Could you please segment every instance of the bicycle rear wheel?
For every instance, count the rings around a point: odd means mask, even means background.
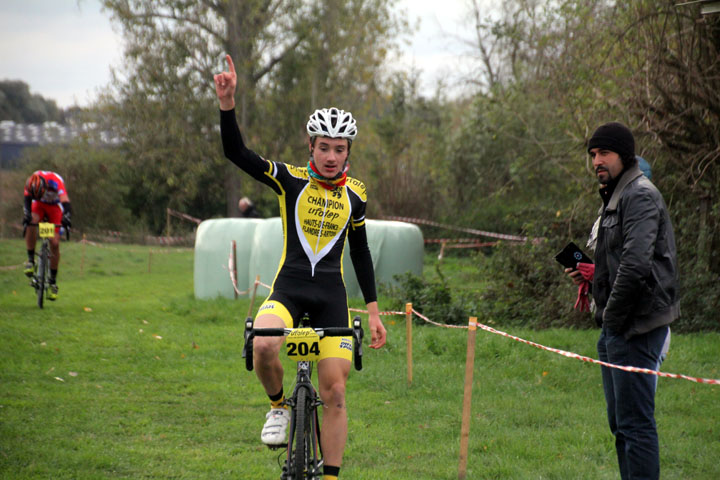
[[[37,282],[36,286],[38,307],[42,309],[43,307],[44,297],[46,286],[49,257],[47,242],[43,242],[37,272]]]
[[[312,414],[307,388],[298,389],[294,412],[294,431],[295,439],[293,447],[292,458],[294,468],[292,480],[304,480],[307,478],[306,474],[310,471],[311,433],[310,421]]]

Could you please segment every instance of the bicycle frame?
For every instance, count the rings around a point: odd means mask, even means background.
[[[320,424],[317,408],[323,404],[311,380],[313,366],[313,362],[302,359],[297,360],[297,369],[295,386],[291,397],[286,399],[285,404],[291,408],[290,428],[288,434],[287,455],[281,476],[281,480],[319,480],[322,476],[322,447],[320,439]],[[357,370],[362,370],[362,340],[364,335],[360,319],[357,315],[353,320],[353,328],[335,328],[313,329],[320,339],[329,336],[350,336],[354,337],[353,348],[354,365]],[[246,370],[253,370],[253,341],[255,336],[287,336],[299,329],[275,328],[253,328],[253,318],[247,318],[245,323],[244,344],[242,356],[246,359]],[[300,325],[305,325],[308,319],[304,317]]]
[[[41,249],[38,255],[38,268],[31,281],[31,285],[36,289],[38,307],[42,309],[44,304],[44,299],[47,288],[47,283],[50,273],[50,260],[52,256],[49,245],[50,241],[55,235],[55,228],[61,226],[51,223],[42,222],[30,225],[38,227],[38,233],[42,241]]]

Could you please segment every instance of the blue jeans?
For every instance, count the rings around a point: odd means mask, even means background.
[[[603,366],[601,370],[610,429],[615,437],[615,444],[622,480],[658,480],[660,475],[658,436],[654,417],[655,395],[657,384],[657,376],[641,373],[628,372]],[[617,334],[609,329],[603,328],[597,346],[600,360],[617,365],[630,366],[658,370],[663,359],[662,350],[669,333],[669,326],[664,326],[647,333],[627,339],[621,334]]]

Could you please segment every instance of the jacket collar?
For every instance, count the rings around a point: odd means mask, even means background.
[[[637,165],[624,173],[619,180],[607,205],[604,209],[612,211],[617,210],[617,206],[624,190],[627,186],[629,184],[637,178],[644,175]]]

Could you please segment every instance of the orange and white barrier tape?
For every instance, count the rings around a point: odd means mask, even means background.
[[[477,243],[479,239],[475,238],[425,238],[423,243]]]
[[[231,245],[231,250],[229,255],[227,268],[229,272],[231,281],[234,290],[237,295],[244,295],[249,293],[255,286],[259,285],[271,290],[272,288],[271,286],[266,284],[259,280],[256,280],[251,287],[244,291],[238,290],[237,284],[237,280],[234,257],[232,247]]]
[[[439,323],[431,320],[417,311],[413,308],[412,311],[413,314],[419,317],[426,322],[434,325],[446,328],[465,329],[469,327],[465,325],[451,325]]]
[[[140,250],[132,248],[128,249],[111,246],[98,242],[96,242],[83,238],[78,243],[109,250],[126,252],[131,253],[149,253],[147,252],[156,253],[185,253],[194,251],[194,249],[189,247],[185,248],[180,247],[156,249],[157,246],[144,250]]]
[[[597,364],[603,366],[630,372],[649,374],[667,378],[682,379],[702,384],[720,385],[720,379],[699,378],[686,375],[663,372],[638,367],[617,365],[595,359],[570,352],[542,345],[495,329],[478,322],[471,323],[470,325],[450,325],[437,322],[431,320],[417,311],[413,308],[411,312],[426,322],[436,326],[447,328],[466,329],[474,326],[491,333],[497,334],[528,345],[547,351],[589,363]],[[384,314],[405,315],[405,312],[384,312]],[[358,309],[350,309],[350,310],[365,313],[369,313],[367,311]]]
[[[427,220],[408,217],[392,216],[384,216],[380,218],[388,220],[392,220],[415,224],[431,226],[468,233],[493,238],[518,242],[524,242],[529,240],[528,237],[491,232],[468,228],[449,225]]]
[[[21,264],[16,265],[0,266],[0,270],[14,270],[23,266],[22,262]]]
[[[405,315],[405,313],[403,312],[391,311],[382,311],[384,312],[379,312],[379,315],[383,316],[394,315]],[[370,313],[366,310],[359,309],[353,308],[349,308],[349,312],[350,311],[361,313]]]
[[[175,217],[195,223],[199,225],[202,221],[202,220],[184,213],[168,208],[167,209],[167,214]]]
[[[594,359],[571,352],[544,346],[506,333],[489,327],[478,322],[476,326],[486,331],[500,335],[526,344],[541,349],[579,360],[625,371],[632,372],[650,374],[662,377],[684,379],[698,383],[720,385],[720,379],[716,379],[698,378],[680,374],[667,373],[639,367],[617,365]]]
[[[238,290],[237,283],[237,279],[234,259],[232,247],[229,255],[227,268],[229,272],[233,288],[236,295],[243,295],[248,294],[251,290],[250,286],[247,290],[243,291]]]

